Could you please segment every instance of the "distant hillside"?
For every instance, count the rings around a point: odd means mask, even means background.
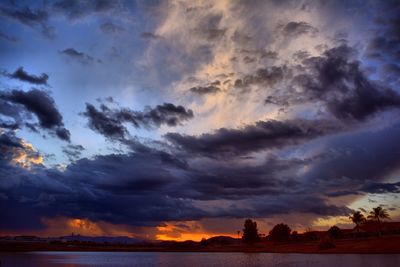
[[[71,241],[78,242],[88,242],[99,243],[120,244],[138,244],[146,242],[145,240],[141,239],[133,238],[125,236],[91,236],[75,235],[72,235],[68,236],[63,236],[49,239],[58,240],[69,242],[67,241],[73,242]]]
[[[237,244],[240,240],[233,238],[229,236],[215,236],[208,239],[200,241],[202,245],[226,245]]]

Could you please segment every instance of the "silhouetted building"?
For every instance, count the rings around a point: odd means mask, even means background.
[[[353,235],[354,234],[360,234],[373,235],[377,233],[379,229],[379,225],[378,222],[374,221],[368,221],[356,227],[352,230]],[[384,234],[400,234],[400,222],[381,222],[380,227],[381,233]]]

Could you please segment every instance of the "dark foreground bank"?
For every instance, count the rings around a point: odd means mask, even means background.
[[[165,242],[149,244],[135,244],[131,245],[113,244],[79,243],[59,243],[29,242],[0,242],[0,251],[5,252],[53,251],[100,251],[143,252],[258,252],[281,253],[330,253],[337,254],[341,253],[348,254],[400,254],[400,236],[383,236],[383,237],[344,239],[334,240],[332,245],[326,248],[321,246],[321,241],[297,242],[286,242],[280,243],[268,241],[258,243],[251,245],[245,245],[240,243],[232,244],[201,244],[201,242],[185,241],[187,242]]]

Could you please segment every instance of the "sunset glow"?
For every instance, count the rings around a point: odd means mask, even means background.
[[[177,225],[171,224],[167,224],[163,226],[157,226],[157,232],[156,239],[166,241],[164,240],[181,241],[189,240],[196,241],[201,241],[202,239],[206,239],[210,238],[214,236],[221,236],[219,235],[230,236],[236,238],[237,236],[225,233],[207,232],[201,226],[201,225],[195,222],[184,222]]]

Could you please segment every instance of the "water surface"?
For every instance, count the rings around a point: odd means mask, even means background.
[[[186,267],[209,266],[251,267],[256,266],[277,266],[281,267],[292,266],[300,267],[309,266],[344,267],[344,266],[361,267],[373,266],[380,267],[396,267],[400,266],[400,254],[386,255],[339,254],[306,254],[252,253],[223,253],[161,252],[57,252],[31,252],[27,253],[0,253],[1,267],[9,266],[12,267],[19,266],[23,267],[28,266],[40,267],[55,266],[65,267],[96,266],[110,267],[115,266],[123,267],[128,266],[136,266],[140,267],[145,266],[175,266]]]

